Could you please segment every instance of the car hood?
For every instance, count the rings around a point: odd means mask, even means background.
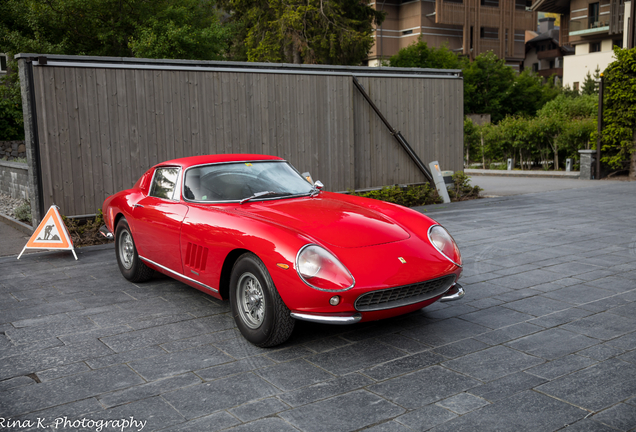
[[[236,210],[291,228],[308,235],[321,242],[338,247],[349,248],[363,247],[405,240],[410,237],[409,233],[394,221],[379,212],[348,202],[328,197],[316,197],[312,198],[299,198],[247,203]]]

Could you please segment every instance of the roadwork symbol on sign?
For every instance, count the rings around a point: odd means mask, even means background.
[[[47,213],[27,243],[18,257],[18,260],[26,249],[44,249],[49,250],[54,249],[67,250],[71,250],[76,260],[77,258],[71,238],[65,225],[62,220],[57,206],[53,205],[49,209]]]

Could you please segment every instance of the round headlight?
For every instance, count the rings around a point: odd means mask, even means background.
[[[451,235],[450,235],[446,229],[439,225],[434,225],[429,228],[428,236],[431,243],[441,254],[456,265],[461,267],[462,263],[460,251]]]
[[[311,244],[301,248],[297,255],[296,263],[296,267],[298,274],[303,281],[311,287],[319,290],[334,291],[343,291],[352,288],[355,282],[352,275],[348,270],[335,256],[325,249],[317,245]]]
[[[298,260],[297,268],[302,277],[307,279],[312,278],[317,275],[321,268],[322,257],[320,255],[315,249],[311,248],[307,248],[303,253],[299,255]]]

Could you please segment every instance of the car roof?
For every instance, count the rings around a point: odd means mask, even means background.
[[[252,154],[217,154],[215,155],[208,155],[196,156],[174,159],[157,164],[156,166],[177,165],[186,168],[193,166],[205,164],[231,162],[248,162],[272,160],[285,160],[279,157],[266,155]]]

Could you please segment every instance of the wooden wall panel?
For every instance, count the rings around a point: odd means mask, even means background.
[[[94,214],[108,195],[129,187],[151,166],[161,161],[198,154],[231,153],[271,154],[286,158],[301,171],[309,171],[330,190],[364,189],[399,183],[420,183],[425,179],[352,83],[351,75],[305,74],[280,74],[247,72],[156,70],[89,67],[34,67],[34,75],[40,144],[44,208],[56,203],[65,215]],[[358,78],[372,99],[394,127],[399,129],[423,161],[439,160],[443,169],[462,170],[463,120],[462,79],[371,76]]]

